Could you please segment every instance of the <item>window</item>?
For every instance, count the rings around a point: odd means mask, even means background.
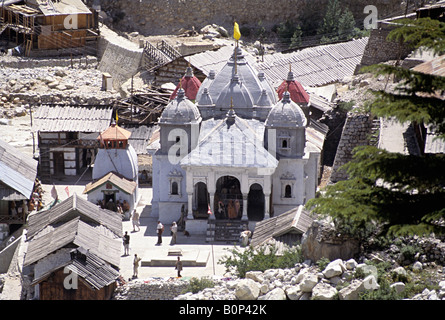
[[[287,140],[283,140],[282,143],[282,148],[287,148],[288,147],[287,144]]]
[[[286,135],[287,136],[280,136],[279,139],[279,145],[280,149],[285,150],[287,150],[286,151],[290,149],[290,136]]]
[[[171,185],[171,195],[178,195],[178,183],[175,181],[173,181]]]
[[[292,189],[291,185],[287,184],[289,185],[286,185],[285,190],[285,196],[283,197],[287,198],[291,198],[292,196]]]
[[[180,142],[180,136],[176,136],[176,143]]]

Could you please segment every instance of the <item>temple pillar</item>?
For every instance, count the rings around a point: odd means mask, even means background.
[[[210,199],[210,203],[209,203],[212,214],[210,215],[209,219],[213,220],[216,219],[215,215],[214,200],[214,196],[215,192],[210,192],[209,195]]]
[[[266,194],[264,195],[265,199],[265,202],[264,207],[265,205],[264,216],[264,220],[269,219],[270,217],[270,194]]]
[[[244,193],[242,194],[243,198],[243,207],[242,220],[248,220],[247,210],[248,198],[248,194],[246,193]]]
[[[188,193],[188,207],[187,220],[192,220],[194,219],[193,214],[193,193]]]

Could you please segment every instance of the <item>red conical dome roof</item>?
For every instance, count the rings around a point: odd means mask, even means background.
[[[277,91],[279,99],[281,100],[285,91],[288,91],[290,95],[291,100],[296,103],[301,104],[308,104],[310,99],[309,95],[307,93],[304,89],[303,87],[298,81],[294,80],[293,73],[290,71],[288,75],[288,79],[284,81],[283,82],[278,88]]]
[[[201,81],[196,77],[193,74],[191,67],[187,67],[186,73],[181,80],[181,81],[173,92],[170,97],[170,100],[176,99],[175,98],[180,87],[185,91],[185,96],[190,100],[194,101],[196,98],[199,89],[201,85]]]

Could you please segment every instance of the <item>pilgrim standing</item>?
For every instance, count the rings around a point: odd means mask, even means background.
[[[172,224],[171,229],[172,238],[170,244],[171,245],[172,245],[176,244],[177,234],[178,228],[176,223],[175,220]]]
[[[177,261],[175,267],[176,271],[177,269],[177,274],[178,278],[182,277],[181,274],[180,274],[183,268],[183,265],[181,259],[180,261],[180,257],[177,257]]]
[[[164,228],[163,224],[159,221],[158,220],[157,230],[158,240],[157,245],[161,245],[162,243],[162,234],[164,230]]]

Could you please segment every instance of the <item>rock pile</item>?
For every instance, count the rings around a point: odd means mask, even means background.
[[[44,103],[85,104],[108,104],[120,95],[116,92],[101,91],[102,85],[102,74],[99,70],[95,69],[96,64],[85,65],[85,57],[81,66],[78,62],[74,63],[73,67],[51,66],[44,65],[35,67],[31,66],[28,68],[15,68],[13,64],[10,68],[7,64],[0,68],[0,118],[10,118],[25,115],[31,106]],[[15,57],[7,57],[11,60]]]
[[[321,300],[358,300],[361,293],[379,289],[377,270],[374,266],[363,263],[358,263],[353,259],[345,261],[338,259],[331,262],[320,272],[319,268],[309,262],[301,264],[296,264],[294,268],[286,269],[271,269],[264,272],[256,271],[247,272],[245,279],[219,280],[214,288],[208,288],[196,294],[188,293],[177,296],[174,300],[308,300],[312,299]],[[445,300],[445,281],[441,281],[439,284],[440,290],[427,290],[417,295],[412,299]],[[395,289],[399,294],[405,290],[405,283],[399,281],[391,284],[390,287]],[[402,267],[398,267],[390,271],[391,273],[408,275],[408,271]]]
[[[173,279],[167,281],[154,278],[149,279],[140,279],[131,281],[124,285],[117,288],[112,299],[116,300],[171,300],[185,290],[188,285],[188,281],[185,281]]]

